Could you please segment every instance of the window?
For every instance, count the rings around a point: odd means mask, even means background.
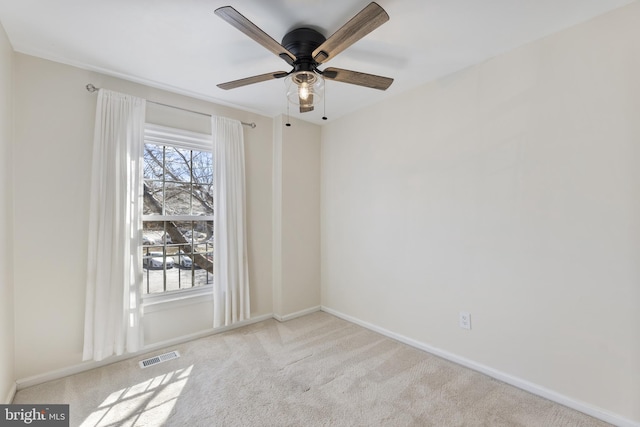
[[[211,136],[182,130],[147,124],[145,128],[145,140],[143,160],[143,239],[140,250],[143,268],[143,295],[157,295],[211,285],[213,278],[213,165]]]

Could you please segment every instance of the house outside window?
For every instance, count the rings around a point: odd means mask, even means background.
[[[203,134],[155,125],[147,124],[145,128],[145,141],[143,157],[143,226],[140,253],[143,269],[142,293],[145,297],[193,292],[211,286],[213,281],[213,167],[211,135]]]

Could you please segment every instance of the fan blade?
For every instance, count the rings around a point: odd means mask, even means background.
[[[313,101],[313,96],[314,96],[311,92],[306,99],[301,99],[303,98],[299,97],[300,109],[300,113],[308,112],[314,110]]]
[[[381,90],[385,90],[393,83],[393,79],[391,78],[380,76],[354,71],[336,68],[328,68],[322,72],[324,78],[341,82],[377,89]]]
[[[329,60],[389,20],[389,17],[385,10],[373,1],[350,20],[318,47],[313,51],[312,55],[315,61],[320,64]]]
[[[265,81],[279,78],[286,77],[289,73],[281,71],[276,72],[267,73],[237,80],[219,84],[217,86],[221,89],[227,90],[248,85]]]
[[[275,54],[279,56],[291,66],[296,59],[296,56],[290,52],[281,45],[231,6],[225,6],[216,9],[214,13],[264,47]]]

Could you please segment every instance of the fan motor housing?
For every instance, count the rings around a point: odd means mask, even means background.
[[[327,39],[322,34],[312,28],[302,27],[293,30],[286,34],[282,40],[282,46],[295,55],[297,59],[294,63],[294,67],[295,71],[311,71],[317,67],[317,63],[313,59],[312,52]]]

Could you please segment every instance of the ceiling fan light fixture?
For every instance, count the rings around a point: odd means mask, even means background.
[[[384,9],[375,2],[371,2],[335,32],[327,38],[317,30],[306,26],[294,28],[287,33],[279,43],[231,6],[222,6],[215,10],[215,14],[282,59],[293,68],[290,72],[277,71],[223,83],[216,85],[221,89],[226,90],[274,79],[284,78],[287,92],[287,108],[292,104],[298,106],[300,113],[314,111],[314,105],[320,104],[324,97],[324,79],[382,90],[386,90],[394,79],[355,71],[333,68],[319,70],[318,66],[328,61],[389,20],[389,16]]]
[[[303,107],[311,107],[321,101],[323,94],[324,82],[324,78],[320,75],[312,71],[299,71],[291,74],[285,78],[285,85],[287,89],[287,98],[291,104]]]

